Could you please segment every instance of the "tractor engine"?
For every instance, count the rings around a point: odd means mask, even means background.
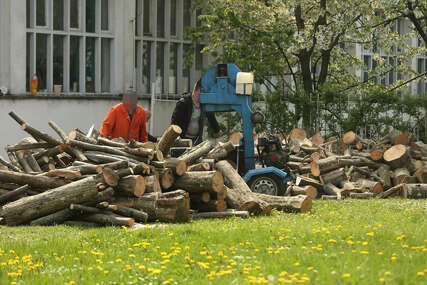
[[[260,161],[263,167],[267,167],[272,166],[283,170],[288,173],[290,173],[286,163],[289,161],[289,157],[287,149],[282,147],[282,143],[278,137],[272,135],[268,135],[267,137],[258,138],[258,142],[257,149]]]

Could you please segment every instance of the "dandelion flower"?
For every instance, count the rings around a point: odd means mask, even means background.
[[[352,274],[346,273],[345,272],[342,276],[342,278],[349,278],[351,275]]]

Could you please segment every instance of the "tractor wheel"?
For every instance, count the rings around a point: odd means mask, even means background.
[[[283,196],[283,195],[285,191],[284,186],[282,182],[278,177],[272,174],[261,174],[263,175],[258,175],[253,177],[249,180],[248,185],[250,188],[252,192],[270,195],[277,196]]]

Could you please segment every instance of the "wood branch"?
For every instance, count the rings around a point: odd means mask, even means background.
[[[119,178],[125,177],[126,176],[135,175],[134,170],[133,172],[133,168],[129,168],[131,167],[127,168],[123,168],[116,171],[116,175],[117,174]]]
[[[54,169],[56,170],[51,170],[48,172],[47,172],[40,174],[41,176],[52,177],[59,177],[71,179],[77,179],[82,177],[82,173],[78,171],[76,171],[65,169]]]
[[[4,165],[5,166],[11,170],[11,171],[20,172],[22,171],[19,168],[3,159],[0,155],[0,164]]]
[[[14,172],[8,171],[4,171],[0,170],[0,181],[8,183],[14,183],[19,185],[23,185],[28,184],[31,188],[44,189],[50,189],[58,187],[67,183],[64,181],[52,178],[40,176],[36,176],[23,173]]]
[[[37,195],[23,198],[5,205],[1,210],[0,214],[6,221],[7,225],[18,225],[40,217],[48,215],[68,207],[69,204],[74,203],[80,203],[89,201],[97,195],[98,191],[95,185],[103,178],[100,174],[99,176],[92,176],[45,192]],[[38,177],[41,178],[48,178],[46,177]]]
[[[222,191],[224,183],[223,175],[217,171],[200,171],[198,172],[187,172],[178,178],[177,179],[174,186],[177,188],[186,190],[190,193],[199,193],[207,191],[214,193]]]
[[[45,216],[32,220],[30,223],[31,226],[47,226],[61,224],[66,221],[73,218],[74,218],[75,214],[77,214],[68,208],[64,208],[66,209],[61,210]]]
[[[154,193],[146,193],[140,197],[139,198],[121,197],[115,197],[114,202],[117,205],[119,205],[133,208],[144,212],[148,214],[149,218],[149,220],[153,220],[152,221],[156,219],[156,210],[158,207],[158,200],[161,193],[156,192]]]
[[[324,185],[324,192],[329,195],[336,196],[338,201],[342,199],[342,190],[333,184],[331,183],[327,183],[329,184]]]
[[[208,163],[210,167],[210,170],[214,170],[215,168],[215,160],[213,159],[201,159],[197,160],[197,163]]]
[[[396,130],[392,130],[391,132],[382,138],[380,140],[380,144],[395,144],[396,137],[398,137],[401,133],[401,132]]]
[[[363,142],[361,143],[367,144],[367,142],[366,142],[355,133],[352,131],[348,131],[350,132],[345,133],[343,137],[343,142],[347,145],[353,145],[358,143],[359,142]]]
[[[136,221],[132,218],[123,217],[109,214],[92,214],[85,216],[81,218],[86,221],[102,224],[104,225],[123,226],[132,227]]]
[[[143,177],[145,178],[146,188],[146,193],[153,193],[151,192],[161,193],[162,191],[159,179],[159,175],[157,172],[153,175]]]
[[[13,152],[21,150],[27,150],[42,149],[51,147],[51,144],[47,143],[30,143],[28,144],[23,144],[9,145],[5,147],[5,151],[8,152]]]
[[[8,192],[2,195],[0,195],[0,205],[11,201],[22,195],[28,193],[26,192],[30,189],[29,185],[25,185],[18,188]]]
[[[280,211],[288,212],[292,212],[303,213],[311,210],[312,206],[312,199],[305,195],[301,195],[288,197],[280,196],[273,196],[264,194],[254,193],[257,197],[261,199],[271,206],[271,207]]]
[[[171,188],[174,184],[175,180],[175,177],[173,173],[172,169],[168,168],[164,169],[159,169],[157,170],[160,176],[160,182],[161,188],[166,190],[167,189]]]
[[[45,133],[41,132],[25,123],[21,125],[21,129],[28,133],[29,134],[36,139],[44,141],[54,146],[61,144],[61,142]]]
[[[33,170],[29,163],[26,159],[24,155],[25,154],[24,151],[19,151],[16,153],[17,157],[19,163],[23,169],[25,173],[33,173]]]
[[[58,145],[49,149],[47,149],[41,152],[34,154],[34,157],[40,164],[39,159],[43,157],[43,156],[52,157],[61,153],[65,151],[69,148],[70,145],[68,144],[62,144]]]
[[[25,121],[12,111],[8,113],[11,118],[12,116],[12,120],[13,118],[18,124],[22,126],[24,123],[25,125]]]
[[[206,156],[206,158],[214,159],[218,161],[218,160],[225,159],[231,151],[233,151],[235,147],[233,143],[229,141],[225,143],[218,143],[218,145],[213,148]]]
[[[158,147],[161,152],[165,155],[167,156],[169,153],[170,148],[173,146],[176,140],[180,135],[182,132],[181,128],[177,125],[170,125],[164,132],[160,139],[158,143]]]
[[[142,211],[134,209],[129,207],[118,205],[117,204],[117,209],[114,210],[114,212],[118,214],[123,216],[128,217],[134,218],[136,222],[139,222],[146,223],[148,219],[148,214]]]
[[[210,171],[211,169],[210,165],[207,163],[199,163],[192,165],[188,167],[187,171],[191,172],[192,171]]]
[[[148,160],[152,160],[153,159],[155,154],[155,150],[154,149],[146,148],[135,148],[126,147],[122,148],[122,150],[127,153],[131,154],[148,158]]]
[[[199,158],[207,154],[213,147],[213,143],[210,141],[205,141],[195,147],[191,148],[189,152],[185,153],[178,158],[182,160],[183,160],[187,163],[192,163],[198,159]]]
[[[119,180],[117,186],[113,188],[120,194],[125,196],[134,197],[139,197],[145,193],[146,188],[145,181],[144,177],[137,175],[131,175],[124,177]]]
[[[80,132],[76,130],[74,130],[69,133],[68,138],[70,140],[74,140],[86,143],[91,144],[97,145],[98,141],[97,140],[90,137],[88,137]]]
[[[423,199],[427,198],[427,184],[405,184],[405,185],[403,188],[403,198],[418,199]]]
[[[192,141],[191,139],[183,139],[179,137],[174,141],[174,142],[172,146],[173,147],[182,147],[191,148],[193,146]]]
[[[105,146],[117,147],[122,148],[127,146],[127,144],[125,143],[116,142],[100,136],[98,136],[97,140],[98,144],[107,145]]]
[[[252,213],[268,214],[271,210],[271,206],[263,200],[262,200],[253,193],[243,179],[228,161],[223,160],[216,163],[215,166],[222,174],[222,175],[226,181],[226,185],[230,187],[227,191],[227,203],[233,208],[240,210],[248,211]]]
[[[93,207],[77,204],[72,203],[71,205],[70,203],[69,209],[78,213],[82,215],[85,214],[106,214],[106,212],[100,209]]]
[[[20,165],[14,152],[7,152],[7,154],[9,158],[10,163],[16,167],[16,168],[20,170],[17,172],[21,172],[23,171]]]
[[[192,219],[194,220],[201,219],[205,219],[224,218],[238,217],[241,218],[249,218],[249,212],[247,211],[237,211],[233,209],[228,209],[228,210],[221,212],[210,212],[198,213],[192,214]]]
[[[370,192],[366,192],[362,193],[350,193],[350,198],[355,199],[370,199],[374,197],[374,194]]]
[[[336,200],[339,198],[335,195],[322,195],[321,198],[321,200]]]

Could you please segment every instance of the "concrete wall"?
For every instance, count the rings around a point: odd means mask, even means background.
[[[9,144],[14,144],[28,135],[20,129],[19,125],[7,115],[10,111],[14,111],[32,126],[57,138],[57,134],[52,131],[48,124],[50,120],[54,121],[68,133],[74,128],[78,128],[86,132],[92,124],[99,130],[103,120],[110,108],[120,101],[117,99],[71,99],[42,98],[8,99],[0,97],[0,155],[7,158],[4,147]],[[151,134],[155,136],[161,136],[164,130],[169,126],[171,115],[175,106],[175,101],[156,101],[153,116],[153,129]],[[139,104],[145,108],[149,108],[149,101],[140,99]]]
[[[9,67],[10,69],[10,42],[9,44],[10,39],[10,35],[9,31],[10,27],[10,1],[0,1],[0,11],[2,11],[0,18],[0,87],[4,86],[9,88],[10,76]]]

